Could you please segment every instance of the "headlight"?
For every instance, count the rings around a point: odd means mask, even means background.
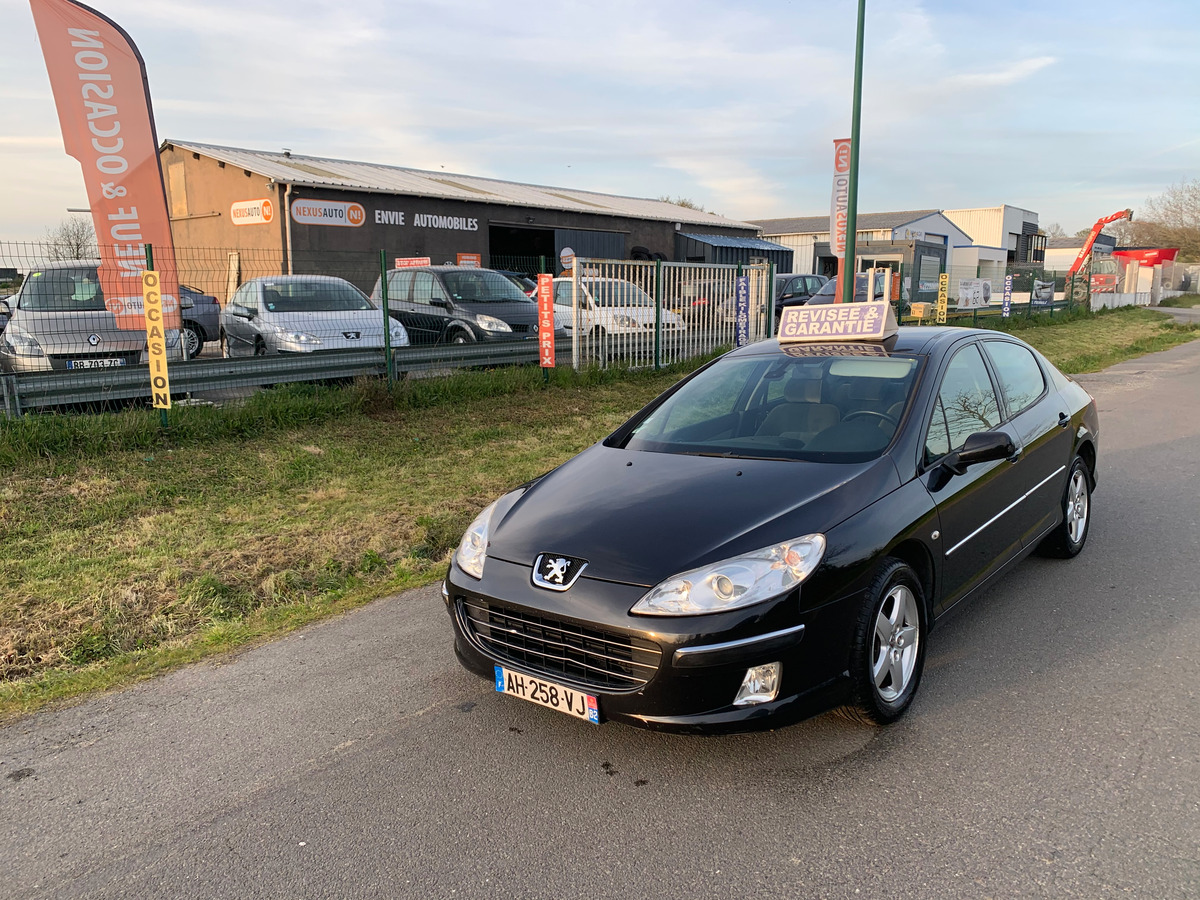
[[[490,520],[498,502],[497,500],[484,509],[471,524],[462,538],[455,554],[455,561],[462,570],[476,579],[480,579],[482,576],[489,536]]]
[[[180,331],[176,329],[172,329],[165,332],[165,347],[168,349],[173,349],[179,346],[180,340]]]
[[[276,334],[285,342],[302,345],[316,345],[320,344],[320,340],[314,336],[300,331],[288,330],[280,326],[274,326]]]
[[[393,320],[390,326],[390,342],[392,347],[409,346],[409,338],[406,329],[401,325]]]
[[[803,582],[817,568],[827,544],[822,534],[812,534],[674,576],[656,586],[631,609],[632,614],[674,616],[707,614],[745,607],[777,597]]]
[[[9,324],[4,331],[2,337],[5,350],[14,355],[30,357],[43,357],[44,353],[38,341],[15,325]]]
[[[633,317],[626,315],[616,315],[615,320],[617,325],[623,327],[636,327],[637,323]]]
[[[503,321],[497,318],[485,314],[481,314],[476,316],[475,322],[484,330],[490,332],[503,333],[512,331],[511,327]]]

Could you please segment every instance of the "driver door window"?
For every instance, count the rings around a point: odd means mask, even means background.
[[[926,441],[925,458],[926,464],[961,447],[968,436],[976,432],[992,430],[1000,424],[1000,407],[989,375],[977,345],[971,344],[956,353],[946,371],[937,398]]]

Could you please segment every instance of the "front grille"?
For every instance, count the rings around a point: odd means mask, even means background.
[[[536,324],[532,325],[524,324],[510,324],[510,327],[513,333],[523,333],[536,332],[537,328]]]
[[[460,622],[467,637],[480,649],[493,658],[511,661],[554,680],[559,679],[611,691],[633,691],[647,683],[657,671],[661,657],[661,648],[653,642],[624,634],[562,621],[548,616],[474,599],[459,598],[458,607]]]

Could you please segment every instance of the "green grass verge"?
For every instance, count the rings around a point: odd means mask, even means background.
[[[1171,298],[1161,300],[1158,306],[1178,308],[1193,308],[1200,307],[1200,294],[1194,293],[1190,293]]]
[[[376,381],[339,388],[294,386],[263,392],[227,410],[186,406],[172,411],[166,432],[151,409],[98,415],[39,415],[0,423],[0,581],[9,587],[0,597],[0,718],[26,713],[51,703],[130,683],[205,657],[256,643],[387,594],[439,580],[464,528],[481,507],[507,489],[552,468],[600,438],[699,362],[659,373],[555,370],[545,385],[540,369],[525,367],[402,382],[391,395]],[[1097,315],[1011,320],[1009,326],[1067,371],[1083,372],[1192,339],[1198,332],[1146,309],[1125,309]]]

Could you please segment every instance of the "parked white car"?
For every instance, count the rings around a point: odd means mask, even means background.
[[[656,321],[655,300],[634,283],[614,278],[584,277],[579,280],[580,292],[579,327],[581,333],[593,336],[643,334],[653,336]],[[554,295],[556,327],[572,330],[575,326],[572,278],[555,278],[554,283]],[[679,315],[664,307],[660,310],[663,333],[680,333],[686,331],[686,323]]]

